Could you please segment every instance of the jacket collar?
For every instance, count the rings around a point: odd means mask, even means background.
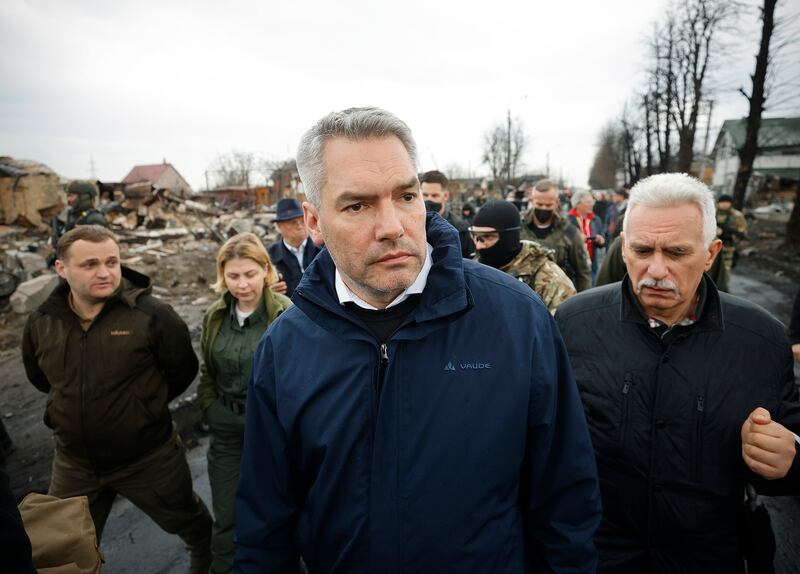
[[[280,261],[289,256],[294,257],[289,251],[284,243],[283,237],[279,235],[275,243],[275,247],[270,256],[273,263]],[[320,249],[313,242],[309,235],[306,242],[303,251],[304,255],[304,259],[307,263]]]
[[[700,297],[697,310],[697,320],[691,327],[693,331],[698,332],[716,330],[724,330],[723,311],[718,289],[708,275],[704,273],[699,286]],[[630,279],[626,273],[620,285],[620,321],[639,323],[647,326],[647,316],[635,295]]]
[[[451,316],[465,312],[472,307],[472,300],[465,281],[458,232],[438,214],[428,213],[426,217],[426,241],[433,247],[432,256],[433,262],[424,291],[409,323],[395,338],[402,339],[420,339],[431,330],[440,328]],[[306,270],[292,297],[293,302],[313,321],[328,330],[352,339],[354,318],[339,304],[334,285],[335,265],[328,250],[324,248]],[[363,334],[355,337],[372,339],[370,335],[362,328]]]

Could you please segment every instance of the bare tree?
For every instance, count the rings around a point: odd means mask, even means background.
[[[500,184],[500,179],[506,164],[506,132],[503,126],[497,125],[485,133],[484,136],[482,160],[490,169],[495,188]]]
[[[518,119],[512,120],[509,113],[507,121],[496,125],[485,133],[483,139],[483,145],[482,162],[488,166],[492,174],[495,189],[499,189],[515,180],[516,174],[522,166],[521,159],[528,142],[522,122]]]
[[[648,74],[648,105],[658,157],[658,172],[670,172],[673,140],[672,128],[673,123],[669,112],[673,109],[675,98],[675,79],[676,23],[673,15],[668,14],[664,25],[660,27],[656,24],[651,44],[652,60]]]
[[[241,186],[246,187],[250,186],[252,172],[256,171],[259,166],[259,158],[252,152],[248,152],[236,150],[229,153],[218,155],[207,171],[213,175],[213,179],[217,187],[236,187]]]
[[[721,31],[737,14],[738,4],[729,0],[682,0],[680,7],[682,18],[678,22],[674,59],[675,72],[674,76],[675,98],[669,113],[678,133],[679,146],[678,155],[678,171],[689,172],[693,158],[695,137],[701,107],[706,90],[710,64],[718,55],[719,42],[718,38]]]
[[[641,166],[643,142],[642,137],[643,131],[637,117],[631,112],[631,108],[626,104],[621,117],[620,122],[619,142],[622,155],[622,160],[625,186],[633,186],[639,180],[641,173]]]
[[[591,187],[599,189],[615,188],[617,184],[617,174],[623,170],[623,162],[619,148],[620,134],[614,123],[608,123],[601,131],[598,138],[598,146],[590,172],[588,182]]]

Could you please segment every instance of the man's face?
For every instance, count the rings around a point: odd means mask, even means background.
[[[612,203],[617,204],[619,204],[623,202],[625,198],[622,195],[615,193],[611,196]]]
[[[88,303],[99,303],[111,296],[118,287],[121,281],[120,252],[118,246],[111,238],[99,243],[82,240],[78,240],[69,247],[65,260],[56,260],[55,268],[59,276],[66,280],[74,297],[79,298]]]
[[[294,247],[299,247],[308,236],[308,232],[303,217],[294,218],[294,219],[278,222],[275,223],[279,231],[286,242]]]
[[[441,204],[442,206],[439,211],[440,214],[444,214],[444,207],[449,197],[449,191],[443,189],[441,184],[437,183],[426,183],[421,183],[421,188],[423,200],[430,201]]]
[[[726,211],[730,209],[732,205],[732,202],[728,201],[721,201],[719,202],[718,203],[718,210],[722,211]]]
[[[490,227],[474,227],[470,227],[470,233],[478,251],[487,249],[495,245],[499,239],[499,233],[496,228]]]
[[[583,196],[580,202],[576,206],[576,210],[582,215],[587,215],[592,212],[595,201],[593,197],[589,194]]]
[[[303,204],[306,224],[315,243],[324,242],[349,288],[364,300],[378,308],[383,308],[414,282],[422,267],[426,254],[425,211],[414,164],[400,140],[392,136],[359,141],[337,138],[326,143],[323,149],[326,180],[321,193],[321,205],[319,209],[307,202]]]
[[[544,210],[552,212],[556,211],[559,206],[559,201],[558,194],[555,188],[552,188],[546,191],[539,191],[533,188],[529,195],[529,204],[536,210]],[[547,223],[547,220],[540,220],[537,216],[537,220],[540,223]]]
[[[627,232],[622,233],[623,255],[631,283],[645,312],[656,317],[667,316],[676,309],[682,309],[686,301],[693,301],[703,273],[709,269],[721,247],[720,240],[715,240],[706,248],[702,237],[703,223],[701,210],[694,202],[676,206],[655,208],[638,205],[627,212],[628,226]]]
[[[67,202],[70,206],[74,205],[77,201],[79,197],[78,194],[73,193],[69,193],[68,195],[67,193]]]

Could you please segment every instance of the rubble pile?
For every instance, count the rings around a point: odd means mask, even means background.
[[[55,172],[43,164],[31,161],[20,160],[4,156],[0,158],[0,224],[25,226],[45,230],[47,222],[63,208],[66,203],[66,199],[62,189],[62,181]]]
[[[149,274],[167,276],[172,268],[196,271],[197,261],[213,261],[220,244],[237,233],[253,232],[267,244],[275,239],[274,213],[247,209],[225,212],[213,205],[174,196],[167,190],[153,188],[149,185],[112,186],[98,182],[100,201],[97,209],[104,215],[120,241],[122,262],[125,266],[140,269]],[[49,226],[44,216],[64,208],[64,202],[36,211],[40,218],[38,225],[32,225],[31,216],[15,217],[13,225],[0,225],[0,311],[9,307],[17,313],[27,314],[38,306],[58,284],[58,278],[47,262],[52,252]],[[209,302],[208,284],[194,276],[183,280],[182,284],[196,289],[180,296],[198,306]],[[190,260],[174,264],[176,257]],[[169,291],[163,287],[158,287],[163,293]],[[35,205],[42,205],[48,201],[40,201]],[[44,199],[45,194],[34,195]],[[11,213],[4,209],[0,214]]]

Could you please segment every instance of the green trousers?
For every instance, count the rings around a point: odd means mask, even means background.
[[[98,473],[93,469],[89,461],[65,454],[56,441],[49,494],[61,498],[87,495],[97,536],[99,542],[113,502],[117,495],[121,495],[143,511],[166,532],[179,535],[186,544],[191,558],[191,573],[199,573],[207,570],[210,557],[209,552],[211,528],[211,518],[205,505],[193,490],[191,474],[180,438],[174,433],[165,443],[149,454],[124,467],[110,472]]]
[[[212,562],[209,574],[227,574],[232,571],[235,549],[233,538],[235,519],[235,495],[240,473],[240,467],[244,438],[245,416],[234,413],[217,400],[205,411],[210,430],[210,442],[208,452],[208,473],[212,495],[212,505],[214,517],[211,546],[212,552]]]

